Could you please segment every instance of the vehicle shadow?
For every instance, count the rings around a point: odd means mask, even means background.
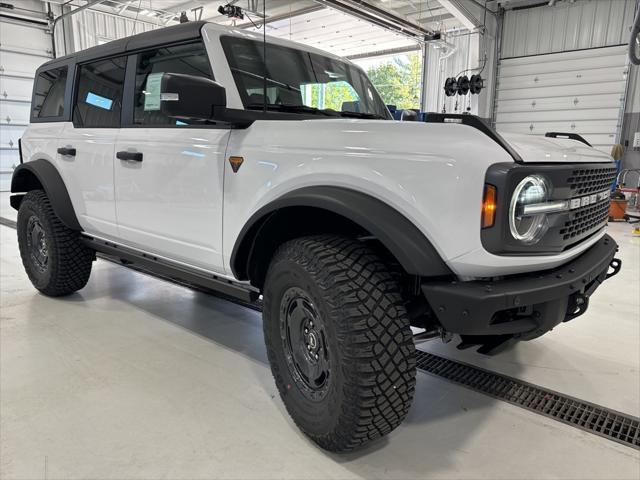
[[[355,474],[364,477],[378,476],[382,470],[387,477],[400,478],[430,477],[440,472],[450,472],[455,466],[455,457],[471,453],[465,447],[471,438],[487,434],[495,427],[487,426],[501,402],[425,373],[419,371],[413,405],[405,422],[389,436],[353,453],[345,454],[321,453]],[[110,297],[124,303],[125,307],[144,311],[163,321],[170,323],[217,345],[252,359],[255,382],[269,392],[275,392],[263,341],[261,313],[220,298],[169,283],[138,272],[101,262],[89,285],[79,293],[58,301],[85,303]],[[279,404],[278,410],[298,436],[301,442],[307,442],[311,448],[318,448],[296,429],[276,393],[273,400]],[[456,350],[452,343],[449,348]]]

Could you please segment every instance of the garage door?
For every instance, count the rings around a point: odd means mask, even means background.
[[[40,65],[52,57],[52,49],[51,35],[47,33],[46,26],[4,18],[0,18],[0,191],[8,191],[10,187],[10,180],[13,169],[19,164],[18,141],[29,122],[31,92],[35,71]]]
[[[540,135],[550,131],[579,133],[596,148],[609,152],[616,139],[623,110],[627,67],[626,46],[616,46],[505,59],[500,61],[497,91],[496,114],[496,129],[503,131]]]

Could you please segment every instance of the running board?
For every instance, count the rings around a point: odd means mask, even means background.
[[[259,292],[251,287],[238,284],[216,275],[174,263],[159,257],[101,239],[83,235],[82,240],[85,245],[114,261],[127,265],[132,264],[143,268],[151,273],[180,282],[215,291],[240,300],[247,303],[252,303],[259,299]]]

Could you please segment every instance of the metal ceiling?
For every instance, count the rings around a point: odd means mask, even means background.
[[[325,8],[317,11],[267,24],[267,35],[288,39],[315,47],[345,57],[359,56],[369,53],[394,50],[414,50],[418,48],[417,42],[401,34],[395,33],[345,13],[329,8]],[[252,30],[262,31],[254,28]]]
[[[409,37],[423,36],[423,32],[438,30],[452,30],[464,28],[463,24],[437,0],[266,0],[267,34],[293,40],[326,50],[339,55],[360,57],[388,52],[403,51],[417,48],[416,40]],[[168,25],[178,21],[180,13],[184,11],[191,20],[201,19],[228,25],[235,25],[258,30],[262,27],[263,0],[235,0],[235,5],[242,7],[247,15],[244,20],[232,20],[218,13],[218,7],[225,4],[227,0],[210,1],[205,0],[105,0],[92,8],[158,25]],[[371,22],[347,13],[351,7],[353,11],[388,12],[392,15],[394,25],[405,25],[399,29],[390,29],[383,21],[375,25]],[[67,6],[77,8],[86,4],[86,0],[72,0]],[[412,33],[408,36],[397,32],[406,29]],[[51,3],[63,3],[67,0],[55,0]],[[254,28],[251,22],[255,23],[259,28]],[[340,8],[345,4],[349,8]]]

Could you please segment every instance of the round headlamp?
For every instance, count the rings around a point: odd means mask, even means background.
[[[529,205],[541,204],[547,201],[549,193],[549,189],[546,181],[543,177],[536,175],[526,176],[515,188],[510,204],[509,215],[509,221],[510,231],[513,238],[524,244],[530,245],[538,242],[546,232],[548,228],[547,213],[530,213],[526,211],[525,207]]]

